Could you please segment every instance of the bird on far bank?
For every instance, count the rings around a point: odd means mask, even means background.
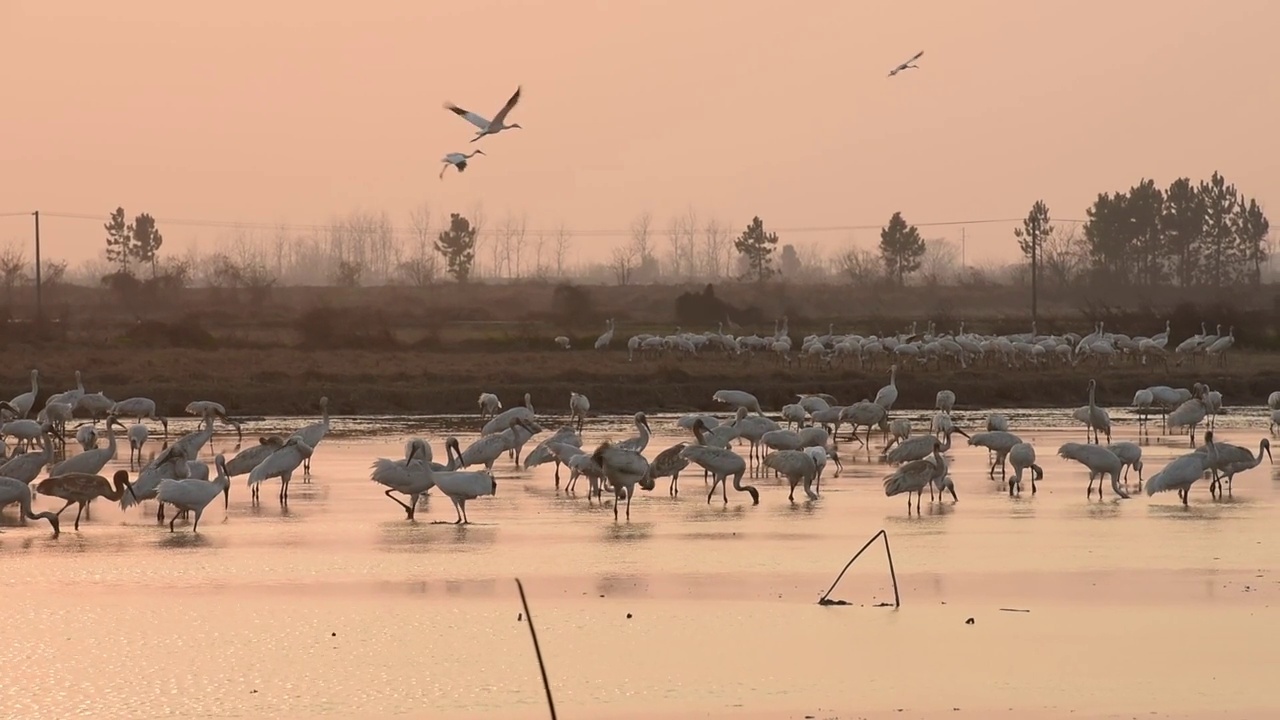
[[[888,73],[888,77],[892,77],[902,71],[909,69],[918,69],[918,65],[913,64],[924,55],[924,51],[922,50],[917,53],[910,59],[894,68]]]
[[[468,164],[468,160],[472,157],[479,154],[485,154],[482,150],[477,149],[473,152],[468,154],[455,152],[449,153],[442,159],[443,166],[439,175],[440,180],[450,166],[455,167],[459,173],[464,172]]]
[[[504,130],[522,128],[519,124],[506,125],[505,120],[507,116],[519,101],[521,94],[521,89],[520,86],[491,121],[479,115],[459,107],[449,102],[444,103],[444,107],[467,120],[481,130],[470,142],[474,142],[487,135],[496,134]]]

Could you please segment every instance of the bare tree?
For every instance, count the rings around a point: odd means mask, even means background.
[[[543,232],[539,232],[533,242],[534,260],[533,276],[539,279],[545,279],[547,276],[547,268],[544,262],[544,249],[546,245],[546,238]]]
[[[881,279],[883,264],[877,254],[865,249],[854,247],[839,257],[839,263],[841,270],[853,284],[860,285],[872,284]]]
[[[486,218],[482,202],[477,202],[473,208],[470,217],[470,226],[475,232],[475,244],[473,250],[475,260],[471,274],[472,279],[477,279],[483,276],[483,271],[480,263],[481,249],[487,239],[491,245],[497,245],[493,238],[487,238],[483,232]],[[497,254],[495,247],[491,253],[494,259],[495,267]]]
[[[674,216],[670,221],[667,228],[667,236],[669,248],[668,259],[666,263],[666,273],[674,279],[680,277],[683,267],[684,254],[682,250],[681,219]]]
[[[609,266],[618,285],[628,285],[631,281],[636,262],[636,254],[633,242],[617,247],[613,250]]]
[[[715,220],[710,218],[704,227],[703,232],[703,246],[702,251],[704,274],[711,279],[718,279],[723,276],[729,267],[726,263],[727,253],[730,247],[728,231]]]
[[[1086,238],[1077,231],[1077,225],[1061,226],[1055,227],[1041,239],[1039,250],[1040,255],[1039,262],[1048,282],[1060,288],[1072,286],[1089,267],[1089,250]]]
[[[691,206],[686,213],[679,218],[678,230],[680,237],[679,244],[684,261],[686,277],[692,278],[699,275],[699,258],[696,246],[696,240],[698,229],[698,218],[695,210]]]
[[[943,238],[925,240],[925,252],[921,260],[920,276],[924,283],[929,286],[950,285],[957,279],[957,270],[959,263],[959,248],[956,243],[947,240]]]
[[[26,275],[26,268],[27,264],[26,255],[22,245],[15,241],[10,241],[0,252],[0,281],[5,285],[7,304],[13,305],[13,288],[22,283]]]
[[[794,249],[798,261],[799,269],[792,279],[809,282],[814,282],[826,279],[829,275],[826,256],[816,242],[796,243]]]
[[[524,243],[526,232],[526,216],[522,213],[518,218],[513,213],[508,213],[504,222],[502,233],[504,237],[504,250],[509,277],[520,278],[523,272],[522,258],[524,249]]]
[[[410,238],[417,255],[425,255],[425,250],[431,246],[433,238],[431,224],[431,210],[428,202],[423,201],[409,211],[409,224]]]
[[[572,235],[562,221],[557,230],[554,241],[556,276],[560,278],[565,277],[565,261],[572,243]]]

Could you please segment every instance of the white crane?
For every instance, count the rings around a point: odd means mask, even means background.
[[[919,514],[923,488],[933,485],[935,480],[945,476],[946,465],[941,453],[941,442],[934,437],[929,436],[933,443],[932,452],[932,461],[928,459],[918,460],[903,464],[892,473],[884,478],[883,485],[886,496],[891,497],[905,492],[908,496],[907,505],[909,513],[911,508],[910,497],[912,492],[917,495],[916,512]]]
[[[74,408],[81,397],[86,393],[83,384],[81,371],[77,370],[74,372],[76,383],[76,388],[51,395],[46,401],[46,407],[52,403],[65,403],[70,405]]]
[[[554,338],[554,342],[560,347],[565,350],[569,350],[571,347],[571,342],[568,336],[561,335]]]
[[[1023,470],[1031,469],[1031,489],[1033,496],[1036,492],[1036,481],[1043,478],[1043,470],[1036,462],[1036,457],[1034,447],[1028,443],[1023,442],[1012,447],[1008,456],[1009,462],[1014,470],[1014,476],[1010,482],[1008,491],[1011,496],[1015,494],[1015,487],[1020,495]]]
[[[610,318],[607,322],[607,328],[605,332],[597,338],[594,344],[594,350],[607,350],[613,338],[615,326],[614,319]]]
[[[709,504],[718,485],[722,488],[722,495],[726,505],[728,501],[727,496],[728,477],[733,475],[733,486],[736,491],[746,492],[752,496],[754,506],[758,504],[758,491],[754,486],[741,484],[747,468],[746,463],[741,457],[731,450],[694,444],[685,446],[680,452],[682,457],[704,468],[712,476],[712,483],[707,500]]]
[[[476,155],[485,154],[482,150],[477,149],[471,153],[450,152],[442,160],[443,165],[438,178],[442,180],[445,172],[450,166],[455,167],[459,173],[463,172],[467,167],[469,159]]]
[[[1214,482],[1210,487],[1211,493],[1216,489],[1221,494],[1221,480],[1225,478],[1229,495],[1232,481],[1235,474],[1257,467],[1261,462],[1264,453],[1272,462],[1269,439],[1263,438],[1260,442],[1258,451],[1256,456],[1247,448],[1232,444],[1224,443],[1214,443],[1214,449],[1218,455],[1214,465],[1217,475]],[[1196,452],[1208,454],[1209,449],[1208,444],[1197,448]]]
[[[237,453],[231,460],[226,462],[226,470],[229,477],[235,477],[250,473],[254,468],[278,449],[284,445],[286,439],[279,435],[261,436],[258,443]]]
[[[517,417],[530,422],[535,421],[535,413],[529,393],[524,393],[524,405],[510,408],[492,417],[481,429],[481,435],[488,435],[500,432],[510,428],[512,420]]]
[[[615,446],[620,449],[642,452],[646,449],[651,438],[651,430],[645,412],[636,412],[633,418],[634,423],[637,429],[637,435],[615,443]]]
[[[39,374],[37,369],[30,370],[30,377],[31,389],[14,397],[9,403],[11,410],[15,417],[20,418],[26,418],[34,404],[39,388],[38,376]]]
[[[224,406],[214,401],[202,400],[189,403],[185,409],[186,414],[206,418],[213,416],[235,429],[237,433],[237,447],[243,442],[242,428],[239,422],[229,417]]]
[[[84,423],[77,427],[76,439],[84,451],[90,450],[96,448],[98,439],[96,428],[90,423]]]
[[[1135,411],[1138,416],[1140,425],[1145,425],[1149,416],[1155,408],[1155,397],[1150,388],[1143,388],[1136,391],[1131,406]]]
[[[54,458],[53,447],[48,434],[41,437],[42,450],[16,454],[0,466],[0,476],[21,480],[27,483],[34,481],[44,467]]]
[[[895,67],[888,73],[888,77],[892,77],[902,71],[909,69],[918,69],[918,65],[913,64],[923,56],[924,52],[923,50],[917,53],[909,60]]]
[[[1125,469],[1124,479],[1127,483],[1127,477],[1130,467],[1138,473],[1138,489],[1141,490],[1143,481],[1142,475],[1143,467],[1141,446],[1133,442],[1123,441],[1110,444],[1108,448],[1120,459]]]
[[[496,481],[490,472],[484,471],[444,471],[433,473],[436,488],[452,501],[458,516],[454,524],[469,524],[465,508],[466,501],[486,495],[496,495]],[[446,452],[458,452],[456,439],[452,445],[446,445]],[[461,459],[450,458],[450,465],[455,466]]]
[[[590,404],[589,399],[585,395],[575,392],[571,392],[569,402],[569,407],[571,415],[571,422],[576,422],[576,431],[581,432],[587,415],[590,409]],[[643,414],[638,412],[637,417],[637,423],[639,426]],[[639,449],[643,450],[643,446]]]
[[[41,423],[49,423],[54,427],[61,442],[65,445],[65,432],[67,423],[73,418],[73,407],[70,403],[60,402],[49,402],[40,412],[37,416],[37,421]]]
[[[1176,490],[1185,507],[1188,503],[1190,487],[1197,481],[1202,478],[1206,470],[1213,470],[1213,482],[1217,482],[1217,471],[1213,469],[1217,462],[1217,452],[1214,446],[1212,431],[1206,431],[1204,438],[1207,452],[1191,452],[1175,459],[1147,480],[1146,494],[1151,496],[1159,492]]]
[[[308,458],[313,454],[314,448],[302,438],[295,434],[251,471],[248,478],[248,484],[252,491],[252,499],[257,502],[260,482],[278,476],[281,480],[281,490],[279,498],[282,504],[287,503],[288,485],[294,471]]]
[[[773,469],[787,479],[790,485],[790,493],[787,500],[794,502],[794,490],[803,480],[805,493],[809,500],[816,500],[819,496],[811,489],[817,475],[817,465],[812,455],[800,450],[782,450],[768,454],[763,461],[764,466]]]
[[[85,394],[78,399],[74,406],[75,410],[82,410],[88,413],[91,419],[97,420],[108,415],[116,403],[101,392]]]
[[[305,478],[310,472],[311,457],[316,447],[325,437],[330,427],[330,419],[328,407],[329,401],[327,396],[322,396],[319,401],[321,412],[321,421],[303,427],[296,431],[291,437],[300,439],[302,444],[311,449],[303,457],[304,482],[306,482]]]
[[[1006,431],[988,431],[975,434],[969,437],[968,442],[969,446],[977,446],[986,448],[996,454],[989,471],[989,477],[994,479],[994,473],[997,463],[1000,467],[1002,478],[1005,477],[1007,455],[1015,445],[1023,442],[1019,436]]]
[[[63,440],[51,424],[29,419],[16,419],[3,423],[0,427],[0,446],[2,446],[2,439],[6,437],[14,437],[19,440],[18,447],[30,446],[40,439],[42,435],[47,432],[53,434],[59,441]],[[1,407],[9,404],[0,403]]]
[[[46,511],[36,514],[32,513],[32,492],[28,483],[16,478],[0,475],[0,508],[15,503],[19,504],[22,517],[32,520],[43,519],[48,520],[54,532],[54,538],[60,534],[60,526],[58,514]]]
[[[889,422],[889,426],[890,440],[882,452],[886,452],[894,445],[910,438],[912,429],[911,422],[909,418],[897,418]]]
[[[898,397],[898,390],[896,386],[896,373],[897,367],[896,363],[890,366],[890,380],[888,385],[882,387],[877,393],[874,400],[874,404],[881,406],[886,411],[891,410]]]
[[[581,436],[572,426],[564,426],[550,437],[542,441],[531,451],[525,455],[523,466],[526,470],[549,461],[555,462],[555,472],[554,476],[557,490],[560,486],[560,466],[574,455],[582,452],[581,448],[582,440]]]
[[[951,413],[956,401],[956,396],[953,391],[944,389],[940,391],[936,394],[935,405],[936,409],[949,416]]]
[[[1086,494],[1091,497],[1094,478],[1099,479],[1099,496],[1101,500],[1102,488],[1101,480],[1103,475],[1111,475],[1113,491],[1120,497],[1126,500],[1129,496],[1120,485],[1120,473],[1123,465],[1118,456],[1106,447],[1093,444],[1082,444],[1073,442],[1062,445],[1057,452],[1062,458],[1077,461],[1090,470],[1090,483]]]
[[[213,481],[191,478],[181,480],[169,478],[162,479],[157,489],[156,497],[159,502],[174,505],[177,510],[169,524],[171,532],[174,532],[174,524],[181,513],[194,512],[192,529],[192,533],[197,532],[199,520],[208,504],[221,493],[224,497],[224,509],[229,507],[229,497],[230,479],[226,473],[224,456],[219,454],[215,456],[216,475]]]
[[[138,466],[142,466],[142,449],[148,438],[148,430],[146,425],[142,423],[136,423],[128,428],[127,433],[130,446],[130,463],[132,466],[136,454]]]
[[[521,94],[521,88],[519,87],[491,121],[448,102],[444,103],[445,108],[464,118],[479,129],[479,133],[470,141],[473,142],[487,135],[496,134],[504,130],[513,129],[522,129],[519,124],[505,125],[505,119],[509,113],[519,101]]]
[[[508,421],[508,429],[480,437],[459,454],[459,469],[474,465],[484,465],[486,470],[491,471],[497,459],[505,453],[522,445],[541,428],[519,416],[511,416]]]
[[[763,415],[759,401],[755,395],[744,391],[736,390],[717,390],[712,397],[713,401],[725,404],[736,409],[745,409],[750,411],[754,411],[757,415]]]
[[[92,475],[100,473],[109,461],[115,458],[118,446],[112,425],[118,425],[123,431],[126,427],[113,416],[106,421],[107,447],[85,451],[69,458],[54,466],[50,470],[50,475],[61,475],[71,473],[84,473]]]
[[[925,435],[911,438],[899,443],[886,454],[887,461],[892,464],[898,464],[928,458],[932,453],[934,435]],[[957,433],[967,438],[971,437],[961,429],[953,427],[943,434],[943,442],[940,449],[944,453],[950,451],[952,446],[952,434]]]
[[[1170,429],[1187,427],[1189,434],[1189,446],[1195,447],[1195,435],[1196,427],[1202,423],[1210,411],[1205,396],[1209,389],[1200,383],[1196,383],[1193,388],[1193,396],[1167,415],[1166,422]]]
[[[496,394],[485,392],[479,395],[478,399],[478,403],[481,419],[486,419],[494,417],[502,408],[502,404]]]
[[[605,478],[613,485],[615,494],[614,511],[616,521],[618,514],[618,502],[625,493],[627,503],[626,517],[629,521],[630,505],[637,485],[648,492],[655,488],[655,482],[649,471],[649,463],[638,453],[618,448],[606,441],[591,455],[592,459],[601,469]]]
[[[405,457],[397,461],[386,458],[376,458],[371,467],[371,480],[386,487],[385,495],[397,503],[406,511],[407,519],[412,521],[420,497],[428,492],[435,484],[434,472],[429,463],[427,444],[422,438],[413,438],[405,444]],[[392,494],[398,492],[410,498],[407,504]]]
[[[991,432],[1009,432],[1010,423],[1007,416],[1001,413],[992,413],[987,415],[985,426],[986,431]]]
[[[156,402],[150,398],[140,397],[136,397],[116,402],[109,412],[112,416],[130,418],[140,422],[145,419],[152,419],[162,424],[166,439],[168,430],[167,418],[158,415]]]

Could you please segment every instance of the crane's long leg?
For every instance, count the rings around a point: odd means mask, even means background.
[[[170,521],[169,525],[171,533],[176,531],[174,526],[178,517],[178,513],[175,513]]]
[[[457,514],[457,518],[454,524],[461,524],[463,521],[463,517],[460,504],[458,498],[451,498],[455,507],[455,511]]]
[[[80,502],[78,510],[74,525],[74,529],[78,531],[79,527],[78,526],[81,516],[88,502]]]
[[[402,507],[406,512],[408,516],[408,519],[412,519],[413,512],[413,508],[391,494],[396,491],[392,489],[388,489],[384,494]]]
[[[203,507],[195,511],[195,517],[193,523],[193,533],[197,532],[199,521],[203,511]]]

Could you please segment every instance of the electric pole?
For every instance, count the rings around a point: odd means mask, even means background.
[[[961,229],[962,235],[961,239],[962,251],[962,270],[967,268],[966,259],[966,229],[963,225]]]
[[[1038,260],[1038,252],[1039,238],[1038,233],[1034,234],[1030,234],[1031,246],[1031,317],[1033,328],[1037,320],[1037,308],[1038,294],[1037,290]]]
[[[43,327],[42,300],[41,257],[40,234],[40,214],[38,210],[32,213],[34,218],[35,260],[35,280],[36,302],[36,323],[37,333],[42,332]]]

